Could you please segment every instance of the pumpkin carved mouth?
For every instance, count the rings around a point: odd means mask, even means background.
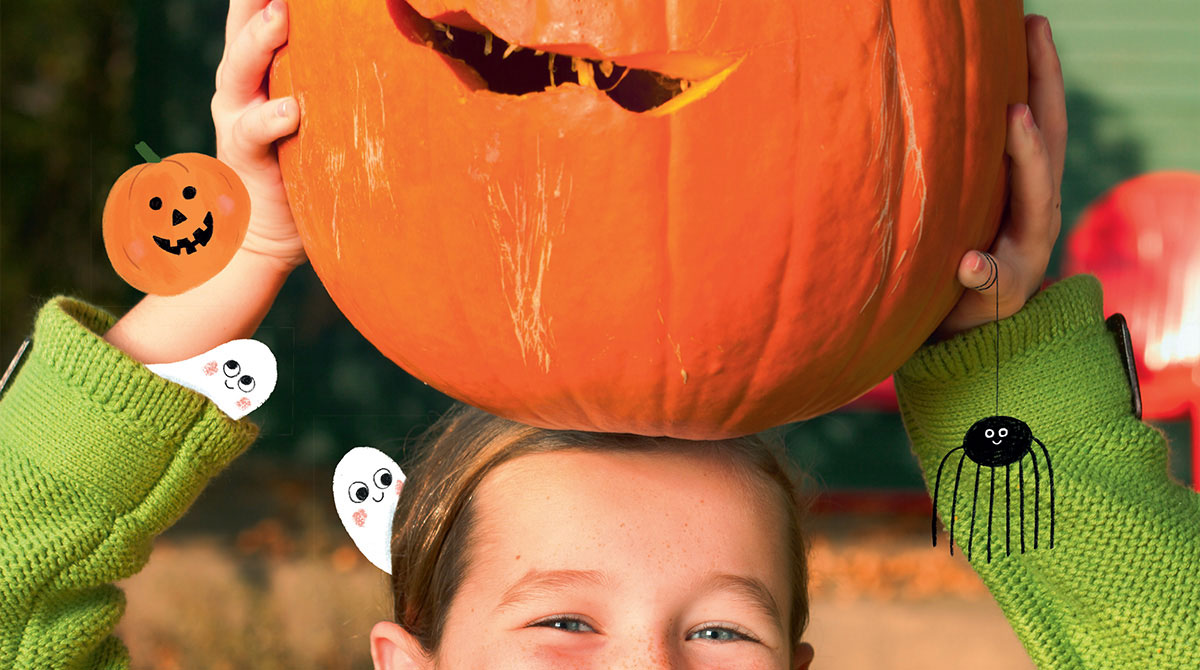
[[[542,91],[568,84],[599,90],[623,108],[633,112],[671,113],[711,92],[741,63],[738,59],[710,76],[700,79],[677,77],[657,71],[620,65],[611,60],[596,59],[531,48],[508,42],[484,28],[472,30],[425,18],[410,8],[412,25],[424,39],[425,45],[472,68],[491,92],[518,96]]]
[[[189,255],[195,252],[198,247],[206,246],[213,236],[213,218],[211,212],[208,212],[203,221],[203,226],[194,230],[190,238],[179,239],[173,244],[167,239],[157,236],[152,236],[154,241],[162,250],[175,255],[180,255],[185,251]]]

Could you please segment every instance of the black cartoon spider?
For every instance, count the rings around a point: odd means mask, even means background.
[[[937,533],[936,512],[943,466],[953,453],[961,451],[956,470],[949,533],[951,541],[950,552],[952,556],[959,484],[965,459],[969,458],[976,466],[967,557],[971,559],[975,529],[975,512],[978,499],[980,472],[984,466],[989,468],[989,482],[987,560],[991,561],[992,527],[992,510],[995,494],[996,469],[1004,467],[1005,506],[1005,539],[1006,555],[1011,555],[1010,532],[1010,472],[1013,465],[1017,466],[1020,526],[1020,552],[1025,553],[1025,519],[1024,464],[1025,456],[1029,455],[1033,471],[1034,497],[1033,549],[1038,548],[1040,515],[1041,477],[1037,456],[1032,448],[1032,443],[1036,441],[1042,452],[1048,482],[1050,505],[1049,532],[1049,549],[1054,547],[1054,492],[1053,473],[1048,452],[1044,444],[1033,435],[1028,425],[1019,419],[1007,416],[992,416],[976,421],[966,432],[962,445],[948,452],[940,463],[935,483],[934,500],[934,513],[931,522],[933,544],[936,548]]]

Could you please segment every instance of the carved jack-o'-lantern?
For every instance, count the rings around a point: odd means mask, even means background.
[[[250,205],[248,192],[235,172],[216,158],[196,153],[175,154],[161,160],[143,142],[136,148],[148,162],[129,169],[117,181],[109,193],[103,213],[103,232],[106,249],[113,267],[126,282],[143,292],[164,295],[177,294],[202,283],[225,267],[242,243],[249,223]]]
[[[916,349],[959,298],[955,267],[967,249],[986,247],[996,230],[1004,199],[1005,106],[1024,100],[1027,77],[1021,1],[929,0],[833,3],[792,0],[689,1],[507,0],[291,0],[289,43],[273,64],[270,95],[296,95],[301,111],[300,130],[279,148],[289,199],[313,267],[347,318],[388,357],[440,390],[492,412],[540,426],[712,438],[745,433],[835,409],[884,379]]]

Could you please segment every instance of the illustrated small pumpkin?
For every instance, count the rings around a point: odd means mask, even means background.
[[[271,96],[296,95],[301,112],[300,130],[278,148],[289,201],[313,267],[344,314],[383,354],[437,389],[488,411],[538,426],[711,439],[746,433],[827,412],[855,398],[889,375],[924,341],[961,295],[954,273],[963,252],[988,246],[997,228],[1005,197],[1006,106],[1026,97],[1025,41],[1020,0],[927,0],[837,3],[767,0],[510,1],[500,0],[290,0],[288,44],[275,59],[270,76]]]
[[[126,282],[143,292],[164,295],[178,294],[202,283],[224,268],[241,245],[248,227],[250,211],[249,194],[235,171],[214,157],[196,153],[180,153],[161,159],[143,141],[135,147],[147,162],[130,168],[117,181],[109,193],[103,213],[103,234],[106,250],[113,267]]]

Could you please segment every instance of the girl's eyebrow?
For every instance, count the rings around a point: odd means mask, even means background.
[[[764,614],[782,629],[783,625],[779,605],[764,582],[754,577],[724,573],[716,573],[708,576],[700,583],[699,590],[706,593],[721,591],[730,591],[737,597],[745,600]]]
[[[589,586],[604,588],[611,582],[604,572],[593,570],[559,570],[547,571],[532,569],[511,585],[504,593],[495,611],[498,612],[511,607],[521,602],[559,590],[572,587]]]

